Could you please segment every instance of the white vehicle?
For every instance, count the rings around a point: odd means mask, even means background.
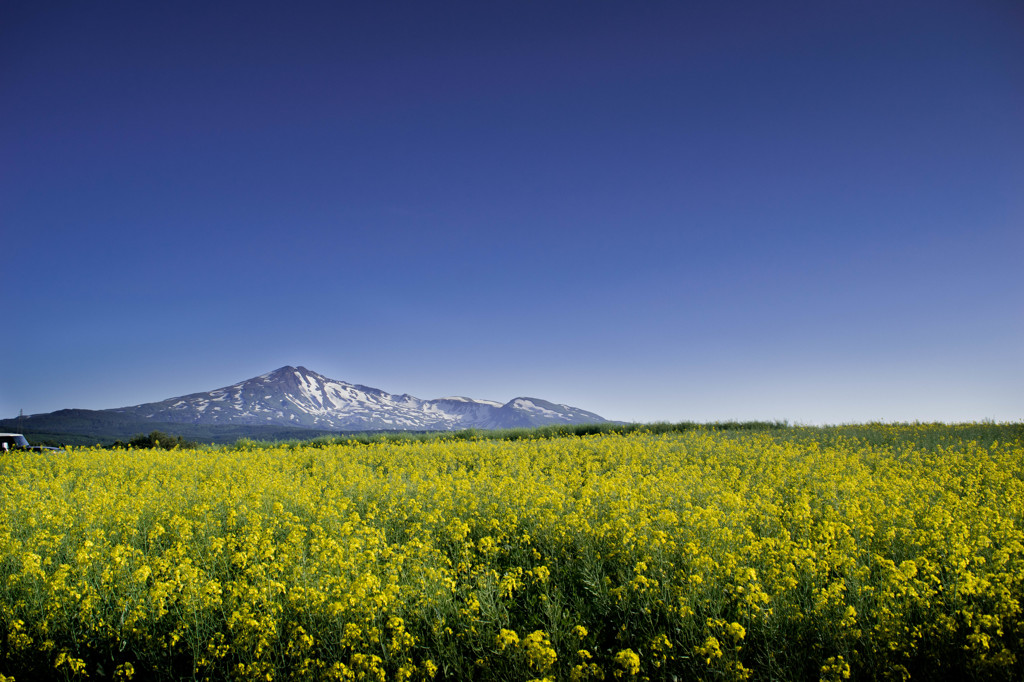
[[[4,453],[16,450],[27,450],[47,452],[52,452],[60,449],[46,446],[32,446],[22,434],[12,433],[0,433],[0,448]]]
[[[11,449],[28,449],[30,446],[28,442],[22,434],[8,433],[0,433],[0,446],[4,451],[8,451]]]

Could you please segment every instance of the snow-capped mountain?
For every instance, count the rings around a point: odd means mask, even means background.
[[[380,430],[456,430],[470,428],[488,429],[541,426],[551,424],[592,423],[608,421],[598,415],[573,407],[525,397],[516,398],[506,403],[458,397],[423,400],[406,394],[394,395],[378,389],[330,379],[303,367],[286,366],[272,372],[226,387],[203,393],[196,393],[167,400],[108,411],[156,422],[202,424],[281,425],[343,431]]]

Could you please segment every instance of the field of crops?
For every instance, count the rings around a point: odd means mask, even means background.
[[[1024,441],[983,425],[877,425],[851,428],[606,434],[508,441],[475,439],[165,450],[74,449],[58,455],[23,454],[0,459],[0,679],[291,679],[580,680],[1024,679]]]

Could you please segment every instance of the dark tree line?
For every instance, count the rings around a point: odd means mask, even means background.
[[[164,449],[187,448],[192,448],[197,446],[196,442],[184,440],[181,436],[174,436],[155,430],[147,435],[140,434],[125,442],[119,440],[114,443],[112,447],[137,448],[160,448]]]

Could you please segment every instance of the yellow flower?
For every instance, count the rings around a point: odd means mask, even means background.
[[[503,629],[502,628],[499,632],[496,639],[499,650],[504,651],[507,647],[518,645],[520,640],[517,633],[513,630]]]
[[[625,676],[632,677],[638,674],[640,670],[640,659],[637,653],[630,649],[626,649],[618,651],[614,658],[615,663],[620,667],[614,673],[616,677],[623,677]]]

